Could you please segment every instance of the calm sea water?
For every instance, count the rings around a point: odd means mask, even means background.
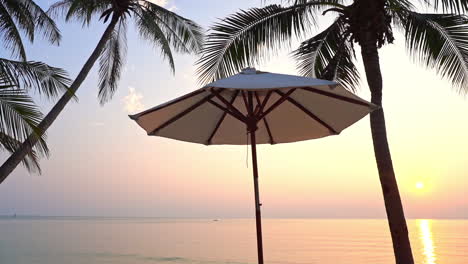
[[[228,263],[233,264],[256,263],[255,222],[250,219],[221,220],[161,219],[107,219],[85,218],[40,218],[10,219],[2,218],[0,222],[0,264],[7,264],[149,264],[153,263],[170,264],[183,264],[187,263],[202,264]],[[297,264],[307,263],[388,264],[394,263],[386,220],[362,220],[264,219],[264,243],[266,263]],[[410,220],[408,224],[416,263],[427,264],[468,264],[468,220]]]

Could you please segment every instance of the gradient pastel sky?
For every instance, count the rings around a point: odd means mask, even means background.
[[[117,93],[112,101],[103,107],[99,106],[97,99],[97,73],[95,68],[78,92],[79,102],[70,104],[49,131],[48,142],[52,152],[50,159],[42,161],[43,175],[30,175],[22,168],[18,168],[0,187],[0,214],[99,216],[214,217],[254,217],[253,186],[250,166],[246,166],[247,147],[205,146],[147,136],[127,115],[159,104],[197,88],[193,56],[176,56],[176,76],[171,75],[168,65],[148,43],[138,39],[133,28],[129,27],[129,49],[126,67]],[[468,218],[468,201],[464,192],[468,185],[468,103],[466,98],[455,91],[448,82],[439,78],[433,70],[427,70],[413,63],[405,50],[402,34],[397,34],[395,44],[381,48],[381,60],[384,79],[384,101],[390,145],[407,217],[414,218]],[[330,217],[375,218],[386,217],[373,152],[368,117],[337,136],[299,143],[259,147],[260,191],[263,205],[262,212],[265,217]],[[65,68],[74,77],[96,44],[103,30],[102,23],[95,21],[90,28],[83,28],[77,23],[64,24],[61,20],[59,24],[63,34],[63,41],[60,47],[53,47],[41,41],[28,46],[29,58]],[[243,8],[261,6],[262,0],[218,1],[160,0],[166,7],[198,22],[206,28],[219,18]],[[296,74],[294,61],[288,55],[289,49],[285,49],[277,56],[256,67],[267,71]],[[357,95],[369,100],[368,86],[363,81]],[[39,100],[45,113],[50,107],[50,102]],[[54,1],[38,0],[45,7]],[[421,190],[416,187],[418,181],[424,185]],[[324,25],[331,19],[324,17]],[[7,157],[1,154],[0,162]]]

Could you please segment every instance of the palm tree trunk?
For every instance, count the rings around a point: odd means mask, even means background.
[[[412,264],[414,263],[404,212],[394,171],[387,137],[384,113],[383,108],[373,112],[370,117],[370,121],[375,155],[382,189],[389,226],[393,243],[394,252],[397,264]],[[382,107],[382,75],[380,69],[378,49],[376,42],[372,40],[361,40],[362,55],[368,84],[371,91],[371,102]]]
[[[119,20],[119,16],[114,16],[110,22],[93,52],[86,62],[76,78],[70,87],[69,92],[66,92],[54,106],[38,126],[41,133],[45,133],[47,130],[53,123],[68,103],[74,96],[76,92],[86,78],[93,66],[100,56],[107,42],[115,28],[115,27]],[[38,141],[40,137],[31,134],[26,140],[4,163],[0,168],[0,185],[8,176],[27,155]]]

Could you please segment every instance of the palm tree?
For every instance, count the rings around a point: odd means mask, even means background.
[[[28,152],[26,157],[22,160],[27,170],[40,172],[38,157],[42,155],[47,155],[48,151],[44,135],[39,135],[37,126],[42,118],[42,114],[27,93],[32,89],[49,98],[53,98],[67,90],[69,80],[65,72],[61,69],[52,67],[40,62],[28,62],[22,35],[26,36],[31,43],[39,31],[51,44],[59,44],[60,38],[60,33],[52,19],[32,0],[2,0],[0,4],[0,39],[6,50],[11,52],[12,56],[22,60],[16,61],[0,58],[0,151],[14,152],[27,137],[31,133],[38,137],[40,144],[34,149]]]
[[[151,42],[155,47],[160,48],[163,55],[169,62],[170,67],[174,72],[174,61],[171,49],[184,53],[198,53],[203,43],[202,29],[196,23],[147,0],[62,0],[52,5],[49,11],[51,14],[64,15],[67,20],[75,19],[88,26],[95,15],[99,15],[101,20],[108,24],[96,47],[73,82],[70,87],[70,93],[65,93],[45,117],[38,126],[39,130],[43,132],[49,128],[67,104],[85,79],[95,63],[99,58],[99,99],[102,105],[111,99],[116,90],[120,77],[126,51],[126,32],[128,24],[132,18],[141,37]],[[37,142],[37,137],[30,136],[7,160],[0,168],[0,185],[27,154]]]
[[[198,71],[201,82],[206,83],[238,72],[243,68],[257,63],[289,43],[293,37],[303,38],[317,27],[316,20],[318,15],[330,12],[336,14],[334,21],[321,32],[305,40],[293,54],[296,59],[299,71],[306,76],[339,80],[346,88],[353,89],[360,79],[355,63],[354,43],[361,45],[361,55],[373,103],[382,107],[382,77],[379,61],[379,48],[393,42],[393,29],[403,32],[409,53],[425,66],[436,69],[440,75],[447,78],[461,91],[466,91],[468,82],[468,18],[462,13],[468,10],[468,0],[421,0],[422,4],[442,13],[419,13],[414,5],[407,0],[290,0],[287,6],[273,5],[240,11],[220,21],[213,26],[206,42]],[[375,154],[393,245],[396,263],[407,264],[414,263],[404,214],[387,139],[383,107],[371,114],[370,121]]]

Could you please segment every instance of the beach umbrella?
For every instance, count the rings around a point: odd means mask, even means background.
[[[252,153],[258,257],[258,263],[263,264],[263,253],[260,200],[259,191],[256,144],[273,144],[294,142],[336,135],[374,110],[378,107],[362,99],[345,89],[340,84],[330,81],[304,77],[258,71],[253,68],[248,68],[237,74],[227,78],[216,81],[185,95],[135,115],[129,115],[151,136],[159,136],[189,142],[211,145],[245,145],[250,143]]]

